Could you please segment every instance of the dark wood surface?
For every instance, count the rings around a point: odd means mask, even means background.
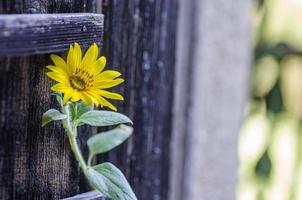
[[[86,192],[81,194],[75,195],[75,196],[62,199],[63,200],[106,200],[106,199],[103,194],[97,191],[88,191],[90,192]]]
[[[25,54],[27,55],[34,54],[39,54],[53,52],[59,52],[66,51],[71,43],[77,42],[80,43],[84,47],[86,47],[94,42],[101,46],[101,44],[103,29],[103,15],[99,14],[85,13],[76,13],[70,14],[38,14],[0,15],[0,56],[13,56]]]
[[[124,94],[125,102],[114,102],[118,107],[120,112],[127,114],[134,122],[134,134],[127,142],[99,159],[112,162],[124,172],[138,198],[142,200],[166,200],[168,192],[170,144],[175,55],[175,43],[177,0],[138,1],[134,0],[101,0],[104,17],[104,38],[102,54],[106,55],[108,62],[107,67],[121,71],[126,81],[123,85],[114,90]],[[45,66],[51,62],[47,54],[34,56],[6,57],[0,59],[0,100],[1,104],[0,115],[0,199],[56,199],[70,197],[91,190],[80,172],[60,123],[55,123],[44,128],[40,127],[42,113],[55,104],[51,99],[49,87],[52,83],[45,75]],[[94,0],[79,1],[75,0],[5,0],[0,2],[0,13],[59,13],[94,12],[97,7]],[[91,132],[85,129],[81,136],[82,150],[86,152],[85,142]]]
[[[168,184],[169,177],[171,122],[173,98],[173,89],[175,61],[175,44],[177,12],[177,0],[166,0],[146,1],[128,0],[130,1],[118,0],[107,0],[103,2],[103,13],[105,17],[104,38],[104,52],[108,59],[108,66],[121,71],[126,80],[126,84],[118,89],[125,97],[125,102],[120,105],[121,111],[129,115],[134,120],[134,133],[129,142],[108,154],[106,158],[118,165],[127,176],[135,192],[140,200],[167,200],[169,182]]]
[[[22,200],[53,199],[58,199],[73,196],[77,194],[91,190],[87,184],[70,149],[69,144],[61,125],[58,123],[53,123],[41,129],[41,117],[43,112],[56,105],[51,97],[49,88],[53,83],[50,79],[46,77],[46,73],[45,65],[52,63],[48,54],[43,55],[12,57],[4,57],[0,58],[0,130],[0,199],[18,199]],[[93,8],[91,2],[74,0],[62,1],[31,0],[27,1],[19,0],[4,0],[0,2],[0,12],[4,14],[28,13],[93,12]],[[85,139],[89,137],[90,131],[84,129],[80,143],[84,147]],[[86,152],[85,148],[82,149]]]

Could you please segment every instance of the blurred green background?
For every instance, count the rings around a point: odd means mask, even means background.
[[[242,200],[302,200],[302,0],[259,0],[253,2],[253,43],[254,51],[252,87],[248,106],[246,110],[246,118],[240,134],[239,145],[239,149],[240,169],[237,199]]]

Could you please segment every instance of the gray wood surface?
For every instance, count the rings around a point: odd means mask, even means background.
[[[70,44],[76,42],[80,43],[83,47],[86,47],[94,42],[101,45],[103,29],[103,21],[104,19],[102,14],[84,13],[69,13],[67,14],[34,14],[0,15],[0,56],[13,56],[25,54],[27,55],[48,53],[55,52],[61,52],[67,50]]]
[[[251,0],[236,0],[232,1],[218,0],[192,0],[190,1],[180,1],[178,18],[177,45],[177,58],[175,84],[175,102],[173,112],[173,132],[171,146],[170,195],[168,200],[181,200],[185,199],[196,200],[231,200],[236,199],[236,181],[238,172],[237,147],[237,142],[240,126],[244,116],[244,108],[247,102],[251,61],[251,31],[250,16]]]

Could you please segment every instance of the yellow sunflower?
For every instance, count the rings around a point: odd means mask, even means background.
[[[63,93],[64,104],[68,101],[76,102],[80,100],[89,105],[95,104],[96,106],[107,107],[115,111],[118,110],[107,99],[123,100],[123,97],[119,94],[104,90],[115,86],[125,81],[121,78],[117,78],[122,74],[113,70],[107,70],[103,71],[106,63],[106,59],[103,55],[98,59],[98,47],[95,43],[90,46],[83,58],[81,48],[78,43],[74,43],[74,45],[70,45],[69,51],[67,57],[67,63],[60,57],[56,55],[51,55],[51,58],[55,65],[48,65],[47,67],[50,71],[46,75],[57,82],[59,82],[51,87],[52,91]]]

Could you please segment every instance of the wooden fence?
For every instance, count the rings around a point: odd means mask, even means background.
[[[67,139],[61,126],[56,123],[45,128],[40,127],[42,113],[54,105],[49,89],[51,82],[45,75],[45,66],[50,62],[49,53],[66,51],[70,43],[76,41],[85,47],[94,42],[102,45],[102,54],[106,56],[108,61],[107,67],[121,71],[126,82],[117,90],[124,95],[126,101],[117,104],[120,112],[127,114],[134,122],[134,135],[127,142],[99,159],[112,161],[124,172],[139,200],[233,199],[235,194],[235,184],[237,169],[237,137],[248,87],[250,51],[249,38],[249,1],[199,0],[184,1],[180,0],[47,0],[2,0],[0,4],[0,13],[9,15],[0,15],[0,170],[0,199],[57,199],[70,197],[90,190],[71,152]],[[81,142],[83,153],[87,152],[84,141],[96,131],[85,128]],[[88,193],[84,198],[89,199],[100,194]],[[84,196],[75,196],[79,199]]]

